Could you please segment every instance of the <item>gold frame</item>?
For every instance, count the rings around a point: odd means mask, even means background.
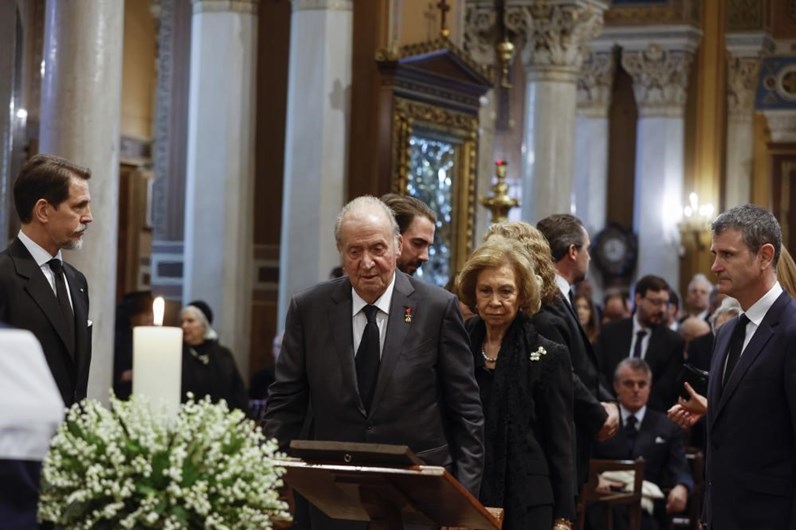
[[[454,185],[453,192],[455,197],[453,233],[455,237],[451,262],[451,272],[456,275],[463,266],[471,250],[474,227],[476,170],[477,160],[478,117],[467,114],[394,96],[393,114],[392,147],[393,166],[392,187],[394,192],[402,194],[407,193],[410,168],[410,138],[417,131],[427,131],[434,135],[441,136],[455,145]]]

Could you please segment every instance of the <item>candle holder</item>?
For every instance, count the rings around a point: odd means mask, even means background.
[[[506,181],[507,161],[500,160],[495,162],[496,170],[496,183],[491,187],[492,192],[491,196],[481,198],[480,203],[490,211],[492,215],[491,223],[496,223],[506,221],[508,213],[511,209],[520,205],[519,200],[508,195],[508,185]]]
[[[689,205],[682,208],[682,219],[678,224],[678,228],[683,244],[687,241],[692,241],[695,248],[699,251],[706,251],[710,244],[711,234],[711,224],[713,219],[714,209],[713,204],[700,204],[696,193],[689,194]],[[681,255],[685,254],[685,249],[681,247]]]

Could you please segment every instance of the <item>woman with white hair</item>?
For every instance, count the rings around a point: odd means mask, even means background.
[[[181,395],[184,402],[188,391],[192,393],[197,401],[208,395],[214,402],[224,399],[231,408],[236,408],[246,411],[248,407],[248,399],[244,384],[235,364],[233,356],[229,349],[219,344],[217,332],[211,327],[213,316],[212,311],[205,301],[198,300],[192,302],[181,311],[181,325],[183,333],[182,388]]]

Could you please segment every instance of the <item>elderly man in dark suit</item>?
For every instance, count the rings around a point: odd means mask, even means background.
[[[777,280],[776,269],[782,247],[781,229],[775,217],[762,207],[748,204],[730,209],[717,217],[712,225],[714,262],[711,269],[716,274],[719,291],[737,299],[744,312],[718,330],[713,350],[707,399],[707,440],[706,494],[703,522],[710,529],[793,529],[796,525],[796,372],[796,305]],[[669,416],[683,426],[694,425],[704,411],[697,396],[681,402],[670,410]]]
[[[666,281],[658,276],[648,275],[638,280],[635,287],[635,312],[632,317],[606,326],[602,329],[596,347],[597,354],[604,375],[608,380],[612,379],[616,368],[621,360],[628,357],[635,357],[643,359],[649,364],[653,374],[653,385],[649,405],[653,409],[664,412],[677,401],[676,379],[684,363],[685,342],[682,336],[668,328],[663,322],[669,300],[670,289]]]
[[[62,260],[61,249],[80,249],[85,231],[92,219],[88,181],[91,171],[62,158],[50,155],[35,155],[22,169],[14,184],[14,201],[21,223],[21,230],[9,247],[0,254],[0,320],[18,328],[30,330],[40,342],[50,369],[58,387],[65,405],[69,406],[86,397],[91,351],[88,286],[84,275]]]
[[[396,257],[400,251],[401,239],[396,222],[385,204],[373,197],[360,197],[347,204],[340,212],[335,227],[335,237],[347,276],[320,284],[297,295],[290,303],[281,353],[276,366],[276,380],[270,388],[265,423],[265,435],[276,438],[284,449],[300,433],[310,406],[312,410],[312,438],[319,440],[406,444],[427,464],[446,466],[461,483],[476,496],[479,491],[483,462],[483,416],[468,339],[455,296],[396,270]],[[311,528],[364,528],[361,524],[350,522],[335,523],[313,509]]]
[[[639,358],[626,358],[619,363],[615,372],[613,386],[619,400],[623,427],[615,437],[594,446],[593,457],[603,459],[635,459],[642,456],[645,461],[644,479],[661,487],[671,488],[664,501],[655,506],[654,518],[645,512],[642,524],[645,529],[664,528],[666,514],[682,513],[686,507],[689,493],[695,485],[687,463],[682,430],[661,412],[648,408],[647,404],[652,386],[652,375],[649,365]],[[599,524],[592,524],[603,519],[594,517],[600,508],[591,510],[589,519],[591,528],[599,528]],[[626,518],[618,517],[614,528],[627,528]],[[626,510],[617,510],[626,514]]]

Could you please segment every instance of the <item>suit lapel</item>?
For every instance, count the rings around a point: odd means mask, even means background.
[[[365,409],[359,394],[355,362],[355,353],[353,348],[352,308],[351,287],[350,281],[346,279],[339,284],[332,294],[332,305],[328,315],[333,337],[334,349],[337,354],[344,381],[349,383],[343,386],[356,393],[357,397],[356,401],[361,413],[365,415]]]
[[[78,278],[75,269],[68,264],[65,264],[64,271],[68,284],[70,292],[75,321],[75,336],[76,342],[75,346],[81,365],[85,360],[85,354],[90,351],[88,340],[88,318],[87,295],[81,281]]]
[[[411,299],[414,289],[406,275],[396,270],[395,284],[391,302],[384,347],[383,347],[378,377],[372,404],[373,411],[377,408],[385,391],[388,386],[396,364],[403,351],[403,344],[407,334],[412,326],[411,318],[408,322],[404,317],[405,312],[412,314],[416,313],[415,301]]]
[[[723,388],[716,413],[713,417],[714,422],[746,374],[749,368],[761,354],[764,348],[774,334],[774,328],[779,325],[780,317],[782,311],[790,299],[787,293],[783,292],[773,304],[754,333],[749,343],[743,351],[738,363]],[[721,363],[718,367],[718,383],[720,388],[723,368],[728,351],[728,343],[726,349],[720,353]],[[732,321],[734,329],[738,317]]]
[[[75,353],[73,347],[67,340],[67,336],[64,319],[59,307],[58,301],[52,288],[38,265],[23,244],[17,239],[11,245],[9,254],[13,261],[17,274],[25,279],[24,288],[45,315],[57,333],[73,360]]]

